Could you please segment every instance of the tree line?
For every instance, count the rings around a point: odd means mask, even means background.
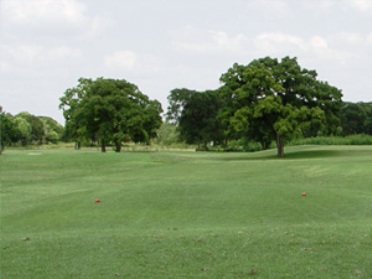
[[[15,115],[0,111],[1,141],[2,146],[12,146],[16,145],[25,146],[33,144],[41,144],[56,143],[61,140],[63,140],[64,131],[64,127],[55,120],[50,117],[44,116],[36,116],[24,111]]]
[[[157,138],[161,143],[169,144],[175,141],[183,141],[189,144],[197,144],[199,150],[206,150],[213,144],[226,148],[231,141],[242,140],[259,144],[261,149],[267,149],[275,142],[279,157],[284,156],[284,145],[294,138],[334,135],[343,136],[354,134],[365,134],[372,135],[372,103],[361,103],[343,102],[341,90],[323,81],[318,80],[316,71],[303,68],[299,65],[296,58],[285,57],[280,60],[269,57],[257,59],[246,65],[235,64],[220,76],[221,85],[218,89],[202,91],[180,88],[173,89],[168,96],[169,105],[165,114],[166,120],[162,119],[162,108],[160,102],[151,99],[140,91],[137,86],[125,80],[99,78],[94,80],[84,78],[78,79],[78,85],[65,91],[59,102],[66,121],[64,128],[51,118],[36,116],[23,112],[14,116],[1,111],[1,145],[23,145],[49,143],[60,141],[75,141],[77,149],[82,145],[99,145],[102,151],[106,152],[106,146],[111,145],[119,153],[124,142],[131,142],[149,144],[152,139]]]
[[[278,157],[284,156],[284,145],[295,138],[335,135],[345,135],[359,133],[372,134],[372,108],[371,103],[343,103],[341,90],[325,82],[318,80],[316,71],[303,68],[299,65],[296,58],[286,57],[280,60],[266,57],[252,61],[247,65],[234,64],[220,79],[221,85],[219,89],[200,92],[184,88],[172,90],[168,98],[169,106],[167,113],[167,120],[177,126],[180,133],[180,137],[188,143],[198,144],[198,149],[207,149],[211,143],[224,146],[230,141],[241,139],[258,143],[261,149],[268,149],[275,141]]]

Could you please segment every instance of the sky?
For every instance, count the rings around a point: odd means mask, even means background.
[[[124,79],[137,85],[142,93],[161,102],[164,112],[168,107],[167,98],[171,90],[178,88],[200,90],[215,89],[220,86],[219,78],[235,63],[246,65],[255,59],[268,56],[280,59],[286,56],[297,57],[300,67],[317,71],[319,80],[325,81],[342,90],[344,101],[372,101],[372,0],[155,0],[0,0],[0,104],[5,111],[14,115],[23,111],[39,116],[49,116],[64,124],[63,113],[58,109],[59,101],[66,89],[77,86],[79,77],[95,79],[99,77]]]

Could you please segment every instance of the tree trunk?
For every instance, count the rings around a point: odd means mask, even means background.
[[[279,156],[280,158],[284,156],[284,148],[283,143],[279,135],[277,133],[276,137],[277,151],[278,158]]]
[[[115,151],[117,152],[121,152],[121,142],[119,141],[115,141]]]
[[[105,142],[103,139],[101,142],[101,152],[104,152],[102,153],[106,152],[106,149]]]
[[[76,150],[80,150],[80,146],[81,146],[79,141],[77,141],[76,143],[75,141],[74,149]]]

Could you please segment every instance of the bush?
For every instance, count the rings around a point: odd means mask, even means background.
[[[359,134],[357,135],[352,135],[343,137],[335,136],[331,136],[327,137],[323,136],[308,138],[298,139],[294,140],[289,144],[292,145],[372,145],[372,135]]]
[[[254,141],[250,141],[242,139],[238,140],[233,140],[228,143],[226,149],[225,147],[225,151],[236,152],[242,151],[246,152],[250,152],[259,151],[263,150],[262,145],[258,142]]]
[[[167,122],[163,122],[160,128],[156,131],[157,137],[155,143],[161,145],[165,146],[169,146],[180,142],[179,138],[180,138],[176,125]]]

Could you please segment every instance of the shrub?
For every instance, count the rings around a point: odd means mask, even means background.
[[[343,137],[337,136],[329,136],[327,137],[323,136],[308,138],[298,139],[294,140],[289,144],[292,145],[372,145],[372,135],[359,134],[357,135],[351,135]]]

